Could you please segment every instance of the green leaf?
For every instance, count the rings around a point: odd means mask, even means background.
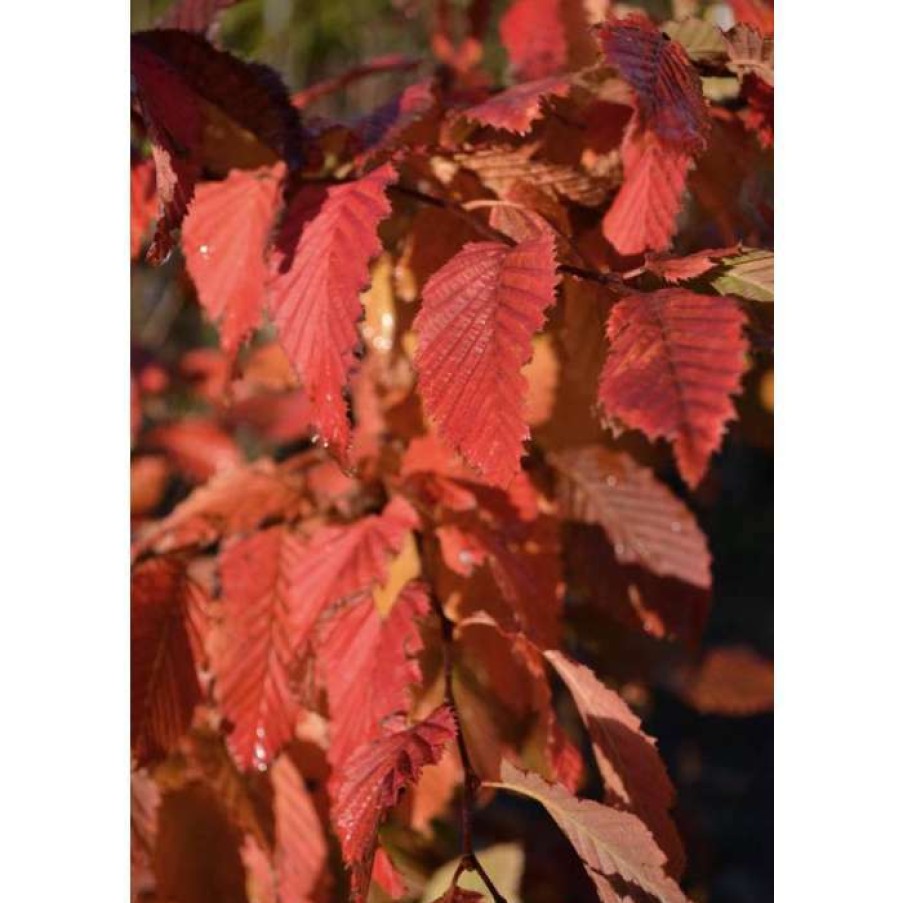
[[[692,61],[713,62],[726,60],[728,53],[728,43],[720,29],[708,22],[695,18],[686,18],[679,22],[673,21],[665,23],[662,30],[672,39],[683,45]]]
[[[721,295],[731,294],[766,303],[774,303],[774,277],[773,252],[764,250],[753,249],[736,257],[725,260],[723,264],[727,271],[713,280],[713,285]]]
[[[509,903],[521,903],[520,886],[524,868],[524,853],[520,846],[514,843],[500,843],[478,851],[478,858],[495,885]],[[420,898],[423,903],[431,903],[442,895],[449,886],[460,859],[456,859],[441,866],[430,878]],[[456,885],[462,889],[486,893],[485,885],[476,872],[465,872],[460,875]]]

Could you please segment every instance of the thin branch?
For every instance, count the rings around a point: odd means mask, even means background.
[[[396,183],[390,189],[423,203],[445,210],[466,222],[476,231],[491,240],[500,241],[512,246],[517,243],[510,237],[485,223],[478,217],[472,215],[470,211],[476,209],[495,206],[522,207],[511,202],[482,199],[469,201],[462,204],[426,193],[414,188]],[[560,264],[557,268],[560,273],[574,276],[609,287],[620,288],[624,286],[624,276],[609,272],[604,273],[589,267],[581,267],[568,264]],[[572,240],[550,225],[554,232],[563,238],[579,257],[584,258]]]
[[[589,281],[593,281],[609,287],[619,287],[623,286],[623,278],[620,274],[609,272],[603,272],[591,269],[564,264],[558,266],[560,272],[578,277]]]
[[[404,72],[417,68],[421,63],[421,59],[408,57],[398,54],[388,54],[360,64],[333,78],[319,82],[293,95],[292,102],[297,108],[304,108],[323,97],[341,90],[362,79],[389,72]]]
[[[399,184],[390,185],[389,189],[434,207],[445,210],[451,214],[456,216],[482,235],[490,240],[503,242],[510,245],[515,243],[510,237],[486,224],[481,219],[470,214],[461,205],[449,200],[422,192],[415,188]]]
[[[456,736],[458,752],[464,772],[461,813],[462,856],[453,878],[453,887],[463,871],[475,871],[480,877],[495,903],[508,903],[496,887],[474,853],[472,825],[476,793],[482,783],[475,770],[464,738],[461,720],[454,693],[453,681],[454,623],[447,617],[435,592],[430,585],[429,594],[431,606],[439,620],[442,640],[444,689],[445,702],[452,711],[458,728]],[[418,534],[417,541],[421,562],[426,562],[422,539]]]

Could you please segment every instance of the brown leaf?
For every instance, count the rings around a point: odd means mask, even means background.
[[[690,511],[667,487],[657,481],[651,471],[636,464],[630,456],[598,445],[552,453],[548,458],[558,471],[558,494],[562,515],[566,518],[603,527],[612,543],[618,560],[624,563],[638,563],[658,575],[675,577],[702,588],[711,586],[710,556],[705,538]]]

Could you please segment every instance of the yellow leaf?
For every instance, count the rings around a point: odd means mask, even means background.
[[[409,581],[417,578],[421,572],[420,561],[413,533],[409,532],[404,541],[400,554],[394,559],[389,568],[387,581],[384,585],[376,588],[373,595],[374,603],[381,617],[386,618],[391,610],[401,590]]]

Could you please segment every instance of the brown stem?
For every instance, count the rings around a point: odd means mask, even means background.
[[[461,813],[462,856],[452,882],[453,887],[463,871],[476,871],[485,885],[495,903],[508,903],[503,895],[499,892],[474,853],[472,825],[476,793],[482,783],[473,766],[464,737],[461,719],[454,694],[453,679],[454,623],[447,617],[435,592],[430,586],[429,593],[432,608],[439,620],[442,640],[444,687],[445,704],[452,710],[457,726],[457,748],[464,772]],[[422,539],[418,535],[418,542],[421,561],[425,563]]]
[[[620,274],[608,272],[604,273],[599,271],[587,268],[574,266],[566,264],[562,264],[557,268],[560,272],[598,283],[610,287],[619,287],[623,286],[623,278]]]
[[[336,77],[319,82],[293,95],[292,102],[297,108],[303,108],[323,97],[341,90],[359,80],[384,73],[409,71],[418,67],[422,60],[395,54],[389,54],[358,65]]]
[[[426,193],[414,188],[399,184],[391,186],[392,190],[426,204],[445,210],[466,222],[476,231],[491,240],[500,241],[512,246],[516,243],[511,237],[493,228],[471,213],[470,209],[488,206],[520,206],[501,201],[482,201],[478,203],[473,201],[462,204]],[[618,288],[623,286],[623,277],[615,273],[604,273],[588,267],[580,267],[567,264],[560,264],[557,269],[561,273],[592,281],[605,286]],[[566,236],[562,236],[579,257],[583,256],[575,244]],[[561,235],[558,230],[554,230],[557,234]]]
[[[394,191],[412,198],[420,202],[445,210],[465,222],[475,230],[488,239],[495,241],[501,241],[510,245],[515,243],[510,237],[486,224],[478,217],[472,215],[460,205],[455,202],[423,192],[409,186],[396,184],[389,187]]]

